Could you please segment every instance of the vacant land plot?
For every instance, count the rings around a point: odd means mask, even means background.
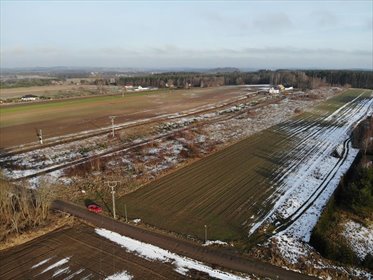
[[[171,264],[157,261],[150,261],[127,252],[111,241],[96,234],[94,228],[83,225],[79,225],[74,227],[53,232],[36,239],[20,246],[0,252],[0,278],[4,280],[10,279],[104,279],[111,276],[115,279],[131,279],[127,276],[131,275],[137,279],[184,279],[183,276],[175,272]]]
[[[144,222],[155,225],[168,230],[191,235],[203,240],[205,224],[208,227],[208,239],[238,240],[247,237],[250,228],[258,221],[262,219],[274,205],[281,194],[273,180],[277,179],[286,173],[288,168],[282,169],[282,165],[290,162],[289,156],[297,145],[302,146],[302,139],[297,139],[294,131],[282,127],[294,127],[298,131],[306,131],[308,126],[319,130],[328,123],[316,123],[320,117],[326,118],[335,110],[342,107],[348,102],[356,99],[358,102],[354,106],[363,110],[362,105],[358,105],[360,101],[365,102],[364,98],[370,97],[371,92],[367,91],[359,97],[363,90],[350,90],[340,96],[331,99],[316,109],[314,114],[305,114],[287,123],[278,125],[253,136],[152,183],[128,195],[121,199],[118,206],[122,215],[124,214],[124,204],[126,204],[129,215],[133,218],[141,218]],[[337,118],[333,121],[332,116],[330,126],[337,127],[342,125],[341,120]],[[347,107],[342,113],[347,117],[352,111]],[[312,152],[317,152],[321,146],[320,142]],[[303,153],[298,157],[295,153],[295,158],[301,160],[301,156],[308,157]],[[282,170],[284,174],[277,174],[275,170]],[[328,149],[332,147],[333,143],[328,143]]]
[[[49,85],[45,86],[24,87],[14,88],[0,88],[0,99],[6,99],[19,98],[24,95],[31,94],[39,96],[51,97],[57,95],[65,94],[67,96],[75,94],[79,91],[86,90],[97,90],[97,86],[91,85],[79,85],[81,86],[73,85]]]
[[[124,96],[103,96],[42,103],[6,106],[0,107],[0,148],[18,145],[36,141],[36,136],[35,129],[42,129],[44,138],[48,138],[88,130],[110,126],[110,121],[109,116],[116,115],[116,123],[138,120],[170,113],[174,113],[193,108],[219,102],[245,94],[247,91],[240,87],[220,87],[222,88],[182,90],[136,93],[128,94]]]

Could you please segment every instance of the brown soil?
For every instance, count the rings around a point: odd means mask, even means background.
[[[149,231],[116,221],[102,215],[97,215],[89,212],[85,209],[72,204],[60,201],[54,201],[54,208],[70,213],[91,223],[98,227],[102,227],[134,239],[157,246],[175,253],[195,259],[211,265],[214,267],[223,267],[230,270],[257,275],[264,277],[268,277],[278,279],[314,279],[313,277],[290,271],[265,263],[261,262],[257,260],[249,259],[241,255],[213,248],[202,247],[194,243],[172,237]]]
[[[112,242],[101,237],[94,232],[94,228],[89,226],[80,224],[73,227],[60,229],[40,237],[20,246],[7,250],[0,251],[0,278],[4,280],[11,279],[65,279],[66,277],[73,276],[67,279],[82,279],[87,276],[91,275],[88,279],[103,279],[111,275],[125,271],[134,276],[135,279],[183,279],[185,278],[175,272],[171,264],[148,261],[133,254],[127,252]],[[65,258],[70,258],[68,263],[49,270],[43,273],[46,268]],[[52,276],[60,270],[68,267],[67,271],[57,276]],[[43,264],[33,268],[32,267],[49,258],[52,258]],[[79,274],[76,273],[83,269]]]
[[[0,142],[0,147],[5,148],[24,144],[37,141],[35,129],[42,129],[43,133],[44,139],[89,130],[110,126],[109,116],[113,115],[117,116],[115,123],[130,122],[153,117],[165,114],[174,113],[194,108],[205,105],[224,101],[245,94],[241,88],[237,87],[220,87],[222,88],[204,89],[182,90],[170,92],[161,92],[138,94],[129,94],[122,98],[118,98],[114,100],[108,99],[85,102],[77,102],[78,98],[74,101],[54,101],[50,102],[53,106],[49,107],[47,103],[43,103],[43,107],[35,107],[41,105],[36,104],[16,105],[11,107],[15,109],[14,113],[3,112],[1,116],[0,131],[1,135]],[[27,110],[19,110],[19,106],[27,106]],[[63,106],[58,104],[60,102],[65,102]]]

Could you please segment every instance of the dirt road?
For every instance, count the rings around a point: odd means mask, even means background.
[[[101,215],[97,215],[89,212],[84,208],[62,201],[55,201],[52,208],[66,212],[83,219],[95,225],[95,226],[104,228],[143,242],[152,244],[173,252],[182,255],[204,262],[213,266],[217,266],[236,271],[268,277],[275,279],[314,279],[313,277],[290,271],[265,263],[254,260],[251,260],[240,255],[226,252],[213,248],[202,247],[190,242],[163,235],[119,222],[107,217]]]

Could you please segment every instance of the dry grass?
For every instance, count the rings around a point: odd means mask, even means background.
[[[6,240],[0,243],[0,251],[9,248],[25,243],[46,234],[60,228],[65,227],[71,227],[75,223],[75,219],[71,216],[63,214],[52,214],[51,221],[53,221],[44,226],[40,227],[30,230],[28,230],[20,234],[15,234],[8,236]]]
[[[30,189],[24,181],[21,185],[16,185],[0,178],[0,250],[21,244],[65,225],[69,225],[73,222],[72,218],[63,214],[55,213],[50,210],[50,206],[52,201],[57,198],[65,198],[66,186],[57,186],[51,185],[43,181],[38,189]]]
[[[51,203],[55,197],[56,194],[54,190],[47,185],[42,183],[38,189],[32,190],[24,186],[20,186],[14,185],[4,180],[0,180],[0,222],[1,220],[0,242],[6,239],[8,235],[15,233],[16,234],[20,234],[31,229],[48,224],[49,220],[49,208]]]

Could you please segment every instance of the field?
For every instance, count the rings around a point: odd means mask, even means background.
[[[94,228],[84,225],[78,225],[72,228],[62,229],[43,236],[18,247],[0,252],[0,279],[7,279],[103,279],[103,278],[116,275],[118,279],[131,279],[124,276],[131,275],[139,279],[143,279],[151,277],[154,279],[183,279],[182,276],[174,271],[172,265],[165,263],[150,261],[127,252],[114,243],[107,239],[95,234]]]
[[[241,228],[241,224],[254,213],[268,210],[266,205],[258,203],[265,200],[271,193],[269,180],[270,170],[279,163],[270,158],[274,152],[279,151],[284,148],[284,144],[280,139],[284,137],[272,131],[267,130],[225,149],[144,187],[140,190],[123,198],[122,203],[126,203],[130,217],[142,218],[145,222],[174,231],[195,235],[202,239],[204,232],[204,224],[208,225],[208,234],[211,239],[235,240],[243,237],[244,232]]]
[[[179,112],[185,110],[216,103],[243,95],[247,92],[240,87],[223,87],[211,89],[201,89],[132,93],[125,95],[91,97],[31,104],[13,105],[0,106],[0,131],[1,135],[0,146],[2,148],[33,142],[37,140],[35,129],[42,129],[45,140],[46,139],[53,137],[111,126],[109,116],[113,115],[117,116],[116,123],[131,121],[154,117],[161,115]]]
[[[137,191],[125,196],[117,202],[122,216],[125,203],[131,218],[140,218],[145,222],[171,231],[193,236],[200,239],[204,239],[204,226],[207,225],[209,239],[232,240],[246,240],[250,231],[266,224],[280,224],[278,231],[296,223],[304,210],[316,205],[320,206],[317,199],[327,199],[326,194],[331,191],[332,184],[351,160],[356,155],[345,140],[351,127],[372,109],[371,90],[349,90],[340,96],[330,99],[315,109],[312,113],[308,113],[254,135],[240,142],[141,188]],[[336,146],[343,143],[345,141],[344,158],[341,162],[330,156]],[[323,166],[322,171],[317,168]]]
[[[302,99],[296,96],[279,97],[254,94],[249,97],[242,87],[190,91],[141,93],[125,96],[108,96],[20,106],[4,107],[7,114],[27,113],[27,109],[35,107],[29,116],[55,108],[56,112],[80,107],[79,114],[85,114],[84,108],[96,108],[99,116],[106,108],[99,109],[104,104],[111,104],[119,113],[121,108],[135,113],[132,129],[139,130],[139,124],[147,120],[155,120],[153,132],[126,139],[108,137],[108,133],[91,135],[65,143],[61,142],[3,156],[1,162],[5,176],[36,186],[45,179],[52,183],[58,180],[68,188],[72,195],[69,199],[82,204],[87,197],[102,205],[106,214],[112,213],[111,196],[104,183],[88,184],[85,180],[98,175],[109,179],[113,170],[118,174],[119,185],[117,191],[117,214],[122,222],[127,209],[129,223],[141,226],[133,228],[142,233],[132,237],[125,223],[121,224],[122,229],[112,220],[106,222],[106,228],[116,232],[102,229],[106,217],[87,212],[85,208],[79,210],[83,216],[94,215],[97,228],[81,226],[59,231],[13,250],[1,252],[0,257],[7,260],[2,278],[24,277],[28,269],[34,278],[70,278],[85,276],[100,278],[112,275],[143,277],[150,274],[155,279],[180,278],[179,272],[185,275],[196,263],[181,256],[188,256],[197,261],[207,247],[197,249],[191,256],[179,245],[183,242],[200,244],[206,237],[211,245],[218,239],[229,243],[220,243],[219,253],[245,249],[263,241],[270,241],[259,247],[272,246],[268,250],[277,252],[279,258],[293,264],[311,251],[307,244],[312,229],[329,197],[357,154],[351,144],[350,135],[357,123],[373,113],[373,90],[351,89],[335,97],[336,91],[324,90],[334,97],[327,99]],[[142,240],[148,225],[172,232],[157,249],[152,248],[160,239]],[[11,255],[24,254],[27,263],[19,270],[12,269],[16,262]],[[213,276],[217,269],[200,264],[198,270]],[[141,99],[153,115],[146,119],[144,111],[139,111]],[[197,101],[193,106],[178,103],[188,99]],[[175,239],[178,245],[174,249],[167,238]],[[35,252],[36,260],[28,261],[30,252]],[[73,249],[61,247],[69,241]],[[91,266],[99,257],[101,265]],[[155,237],[158,233],[151,230],[147,234]],[[125,119],[122,126],[132,122]],[[123,104],[120,100],[126,100],[131,104]],[[152,182],[141,187],[141,182]],[[120,133],[129,133],[128,127]],[[320,273],[327,266],[320,266]],[[229,264],[237,264],[231,258]],[[118,244],[107,244],[108,240]],[[156,264],[160,270],[153,270]],[[216,263],[201,259],[207,263]],[[74,175],[74,181],[69,180]]]
[[[87,90],[93,90],[91,91],[97,90],[97,86],[89,85],[79,85],[81,86],[73,85],[49,85],[45,86],[22,87],[16,88],[0,88],[0,99],[8,99],[19,98],[25,95],[30,94],[47,97],[52,97],[59,96],[63,95],[73,97],[78,91]]]
[[[89,212],[85,209],[72,204],[60,201],[54,201],[54,207],[86,220],[90,225],[77,222],[71,227],[64,227],[16,247],[0,251],[0,279],[118,279],[122,280],[129,279],[224,279],[239,280],[250,279],[254,275],[259,275],[263,277],[280,277],[284,279],[314,279],[309,276],[287,270],[223,250],[212,248],[181,239],[147,230],[106,217]]]

